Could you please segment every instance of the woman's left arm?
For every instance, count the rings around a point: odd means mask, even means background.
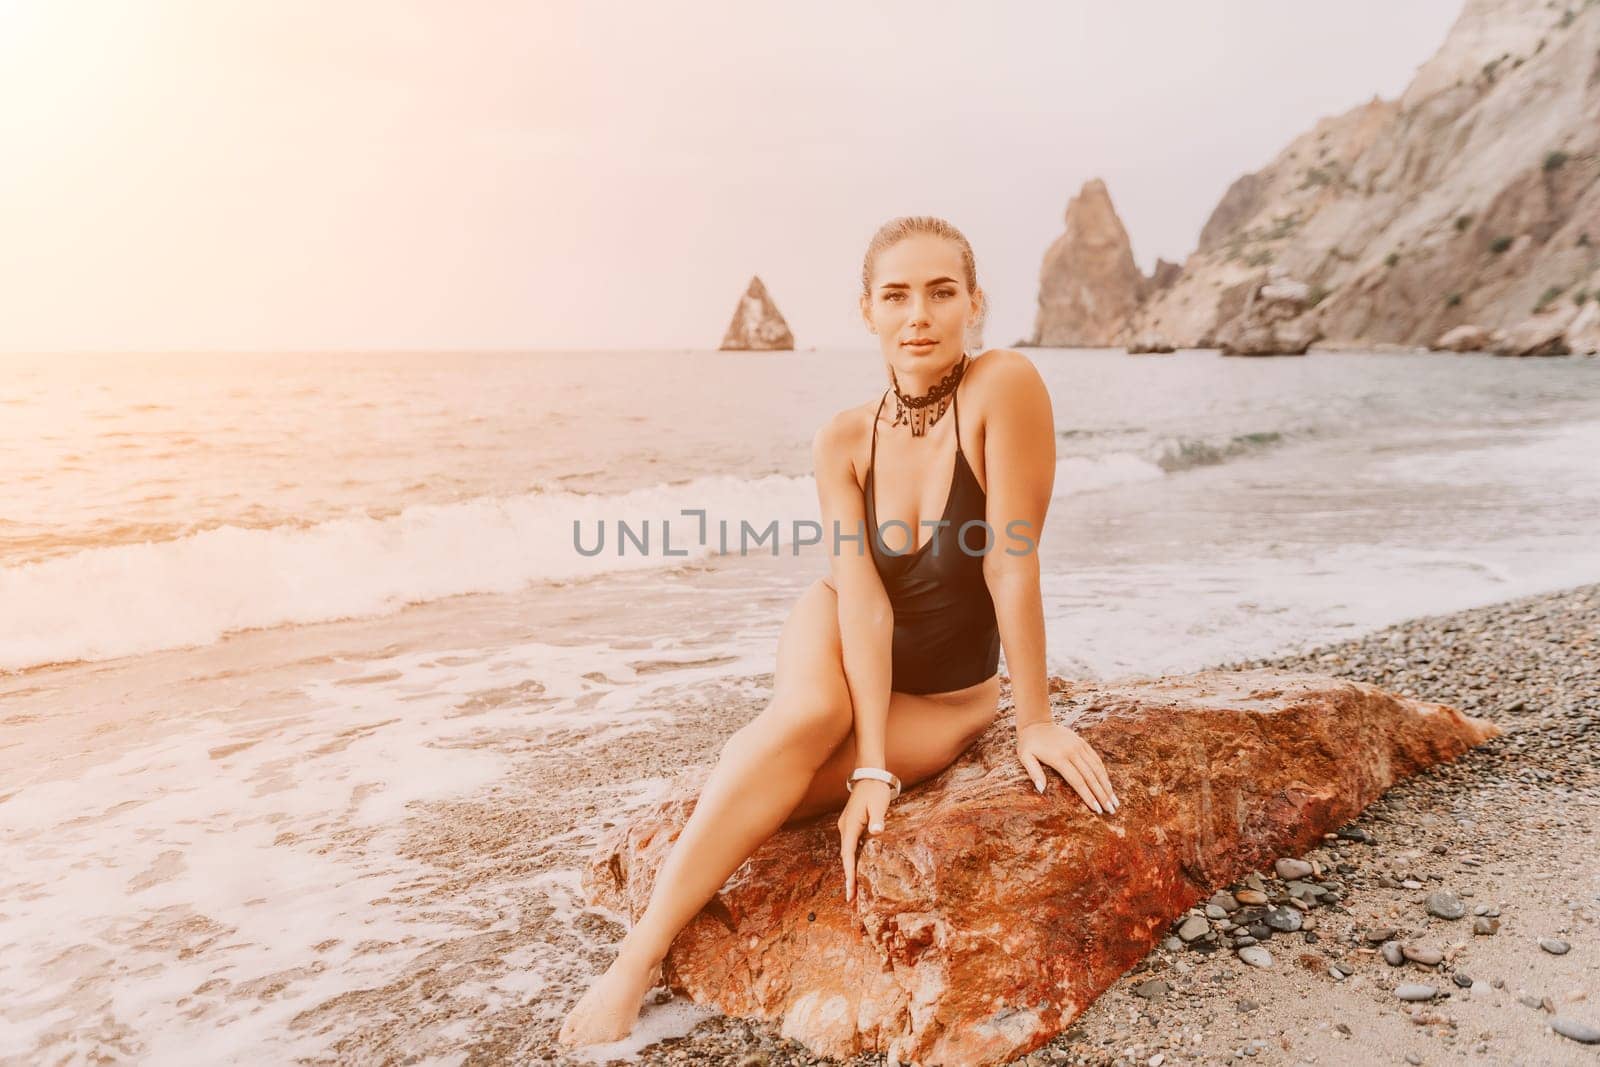
[[[1098,755],[1074,730],[1053,723],[1046,679],[1045,636],[1038,547],[1053,489],[1056,461],[1053,413],[1047,387],[1031,361],[1019,353],[998,349],[983,358],[994,361],[985,380],[987,419],[984,440],[984,466],[987,473],[986,518],[995,538],[983,561],[983,573],[993,601],[1013,692],[1019,758],[1040,792],[1044,786],[1044,763],[1054,767],[1094,811],[1114,811],[1119,804]]]

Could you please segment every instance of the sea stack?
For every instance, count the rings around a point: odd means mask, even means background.
[[[1032,345],[1050,347],[1108,347],[1118,342],[1118,335],[1139,305],[1146,280],[1135,264],[1128,235],[1114,208],[1105,183],[1098,178],[1088,181],[1066,207],[1064,231],[1046,252],[1040,273],[1039,304]]]
[[[722,351],[770,351],[794,349],[794,337],[759,276],[753,276],[733,315],[730,325],[720,346]]]

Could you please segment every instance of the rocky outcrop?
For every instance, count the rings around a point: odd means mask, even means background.
[[[1175,346],[1162,336],[1155,334],[1148,334],[1135,338],[1127,343],[1126,350],[1129,354],[1167,354],[1175,351]]]
[[[1565,355],[1570,352],[1565,336],[1567,328],[1577,315],[1577,309],[1569,305],[1564,305],[1534,316],[1506,331],[1497,340],[1493,349],[1496,354],[1504,356],[1532,356]]]
[[[1182,265],[1158,257],[1152,274],[1146,278],[1143,288],[1143,295],[1147,297],[1157,292],[1171,287],[1180,277],[1182,270]]]
[[[1401,778],[1457,756],[1498,730],[1447,706],[1399,697],[1364,683],[1255,669],[1089,684],[1050,680],[1055,711],[1092,741],[1113,777],[1122,806],[1112,817],[1093,814],[1053,776],[1046,795],[1034,793],[1014,755],[1014,728],[1002,719],[944,773],[911,788],[891,807],[885,830],[860,848],[855,902],[845,903],[833,814],[776,833],[741,866],[674,941],[662,973],[671,988],[728,1014],[766,1018],[819,1055],[843,1058],[871,1049],[920,1064],[1000,1064],[1039,1046],[1061,1031],[1165,934],[1170,923],[1204,895],[1320,841]],[[582,877],[592,900],[636,919],[648,899],[654,874],[682,828],[709,769],[687,770],[664,799],[608,832]]]
[[[1430,347],[1438,351],[1469,352],[1487,351],[1494,345],[1496,337],[1495,332],[1473,324],[1463,324],[1447,331],[1437,339]]]
[[[754,275],[745,293],[741,298],[719,350],[757,351],[772,350],[791,350],[795,347],[792,333],[759,277]]]
[[[1279,270],[1269,273],[1268,280],[1249,289],[1240,313],[1221,327],[1216,340],[1224,355],[1303,355],[1319,335],[1316,325],[1303,314],[1311,307],[1311,292],[1309,286],[1289,278]]]
[[[1050,347],[1106,347],[1118,343],[1121,331],[1139,303],[1147,283],[1134,262],[1128,235],[1115,211],[1103,180],[1096,179],[1086,182],[1078,194],[1069,201],[1065,216],[1065,229],[1046,252],[1040,274],[1039,306],[1031,345]]]
[[[1335,342],[1424,345],[1463,323],[1509,332],[1554,303],[1576,303],[1600,267],[1600,3],[1549,6],[1541,0],[1469,0],[1438,53],[1420,68],[1399,101],[1374,100],[1316,124],[1265,167],[1236,181],[1219,203],[1174,285],[1151,293],[1127,323],[1127,336],[1160,332],[1182,348],[1215,340],[1231,309],[1220,306],[1224,295],[1273,264],[1311,286],[1317,331]]]

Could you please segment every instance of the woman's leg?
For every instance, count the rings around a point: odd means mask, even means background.
[[[885,735],[885,759],[888,769],[901,779],[903,790],[936,775],[958,759],[992,724],[998,711],[999,683],[998,676],[958,694],[933,697],[891,692]],[[793,825],[825,813],[841,811],[849,796],[844,783],[857,764],[853,729],[822,765],[784,825]],[[894,804],[888,809],[892,820]]]
[[[819,579],[799,599],[780,636],[773,696],[766,709],[728,738],[687,822],[658,872],[647,907],[624,940],[615,961],[571,1010],[558,1038],[572,1045],[619,1039],[631,1030],[644,992],[648,989],[672,940],[754,850],[781,826],[807,793],[816,774],[852,730],[853,710],[844,676],[837,621],[837,597],[831,584]]]

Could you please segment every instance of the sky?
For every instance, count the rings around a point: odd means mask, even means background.
[[[939,0],[770,3],[446,2],[286,0],[0,0],[0,351],[715,348],[752,274],[763,279],[801,347],[870,347],[856,309],[864,247],[877,226],[898,214],[941,214],[969,236],[991,307],[985,343],[1003,347],[1032,332],[1041,255],[1061,230],[1066,202],[1087,179],[1105,179],[1141,267],[1186,257],[1222,192],[1323,116],[1400,92],[1452,24],[1462,0],[1353,0],[1316,6],[1256,0],[1056,0],[983,4]]]

